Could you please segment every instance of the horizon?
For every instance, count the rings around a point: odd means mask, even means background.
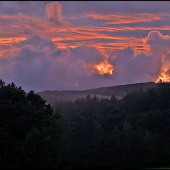
[[[90,89],[76,90],[49,90],[51,89],[47,90],[36,92],[37,93],[45,92],[50,91],[50,92],[57,91],[61,92],[66,91],[81,91],[79,92],[85,91],[97,89],[104,88],[114,87],[121,86],[134,85],[140,84],[153,83],[158,84],[155,82],[143,82],[139,83],[127,84],[123,84],[110,86],[102,87],[104,86],[101,87]]]
[[[62,91],[71,90],[80,91],[105,87],[140,83],[143,82],[157,82],[161,79],[165,82],[170,82],[170,11],[169,13],[170,2],[154,1],[137,2],[127,1],[112,2],[102,1],[97,2],[93,1],[71,1],[73,2],[65,1],[22,1],[0,1],[0,77],[7,83],[13,82],[27,91],[33,90],[39,92],[49,90],[58,90]]]

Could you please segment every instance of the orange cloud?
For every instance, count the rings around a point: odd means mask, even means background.
[[[0,21],[2,21],[0,27],[0,58],[6,59],[11,56],[15,57],[13,50],[15,53],[21,53],[20,57],[22,58],[29,49],[32,53],[31,54],[36,55],[35,50],[42,52],[45,59],[48,55],[55,57],[50,59],[53,65],[55,59],[53,75],[55,78],[55,69],[61,65],[68,66],[67,69],[73,69],[76,74],[79,75],[78,70],[82,69],[82,74],[91,77],[96,74],[103,75],[118,75],[122,74],[121,80],[122,82],[125,74],[133,79],[135,77],[141,80],[140,76],[142,72],[143,80],[146,80],[144,76],[148,76],[148,80],[153,79],[157,82],[160,78],[164,81],[170,81],[170,36],[163,36],[160,31],[165,30],[170,30],[170,26],[166,23],[164,19],[168,19],[170,15],[165,13],[160,14],[143,13],[126,15],[124,14],[110,14],[106,15],[102,14],[87,13],[83,16],[74,17],[70,16],[62,15],[62,8],[61,4],[57,2],[46,4],[45,10],[46,18],[30,16],[19,13],[16,15],[0,15]],[[53,45],[46,44],[46,47],[41,51],[39,47],[35,47],[38,41],[34,39],[22,48],[16,45],[25,40],[29,40],[34,35],[38,35],[43,39],[48,39]],[[80,26],[74,26],[73,23],[79,25],[78,20],[75,20],[81,18],[84,22],[88,21],[89,17],[90,17],[96,20],[102,20],[102,22],[98,21],[96,22],[89,20],[88,26],[84,23]],[[158,23],[151,21],[158,21],[163,24],[158,27],[144,22]],[[81,86],[81,82],[74,80],[71,84],[78,83],[77,87]],[[72,25],[65,19],[74,19]],[[144,36],[148,31],[149,33],[147,37],[143,38],[138,35]],[[5,59],[2,63],[3,67],[5,67],[4,63]],[[107,25],[103,26],[103,21]],[[97,52],[93,52],[95,47]],[[110,24],[115,24],[115,26],[111,26]],[[146,27],[144,24],[150,25]],[[143,35],[142,31],[146,31]],[[34,69],[38,69],[36,65]],[[61,73],[64,73],[61,68]],[[98,77],[105,77],[103,76],[95,76]],[[63,77],[63,80],[68,78]],[[36,59],[34,63],[38,62]],[[138,23],[136,24],[130,24],[131,23]],[[75,50],[72,56],[71,54]]]
[[[147,13],[137,14],[129,15],[125,14],[127,15],[123,15],[117,14],[119,15],[114,14],[110,14],[106,15],[102,14],[86,13],[85,15],[86,17],[90,17],[96,20],[102,20],[109,21],[104,24],[127,24],[131,23],[146,22],[150,22],[156,20],[161,20],[161,16],[165,16],[165,14],[156,15],[154,14]]]
[[[54,3],[47,4],[45,9],[46,11],[46,18],[34,17],[24,15],[20,13],[14,16],[8,15],[0,15],[0,20],[8,20],[9,26],[0,26],[0,37],[3,36],[3,38],[0,38],[0,54],[1,56],[4,52],[11,51],[17,48],[12,45],[29,38],[32,35],[39,35],[52,41],[58,48],[63,49],[72,48],[76,48],[84,45],[89,47],[93,47],[99,50],[100,52],[108,57],[114,51],[125,49],[127,46],[132,45],[134,46],[134,57],[143,52],[146,55],[150,55],[152,51],[153,45],[148,44],[149,39],[145,38],[136,38],[132,36],[114,36],[114,34],[109,34],[109,33],[129,31],[144,30],[170,30],[170,26],[156,27],[146,27],[142,26],[134,27],[119,26],[115,27],[91,26],[77,26],[69,25],[68,21],[63,21],[63,18],[77,19],[79,18],[73,17],[62,17],[62,6],[57,2],[52,2]],[[122,24],[144,22],[151,22],[156,20],[160,20],[164,17],[169,17],[169,14],[160,14],[156,15],[147,13],[131,15],[117,14],[119,15],[114,14],[106,15],[100,14],[86,13],[85,16],[87,17],[91,17],[97,20],[102,20],[106,21],[106,24]],[[113,70],[112,65],[110,66],[108,62],[104,60],[102,63],[88,66],[84,66],[89,74],[90,73],[96,71],[100,74],[105,74],[106,71],[109,75]],[[164,39],[168,39],[168,36],[158,35]],[[12,37],[12,35],[8,37],[8,34],[14,34]],[[147,35],[150,37],[150,34]],[[7,35],[6,37],[3,35]]]
[[[168,67],[162,66],[160,74],[158,76],[157,80],[154,82],[157,83],[161,80],[160,79],[164,82],[170,82],[170,68]]]
[[[104,60],[96,63],[89,64],[84,62],[83,65],[83,66],[85,70],[88,75],[96,74],[96,73],[100,75],[109,74],[107,75],[112,75],[113,73],[114,68],[112,64],[108,62],[108,60],[106,57]]]
[[[7,15],[0,15],[0,19],[17,19],[17,16]]]
[[[24,37],[10,37],[8,38],[0,38],[0,55],[3,55],[4,52],[14,51],[18,48],[14,46],[13,45],[13,44],[18,43],[27,39]],[[4,48],[7,47],[9,48]]]
[[[113,73],[113,68],[114,70],[113,66],[114,65],[112,65],[106,60],[103,61],[98,64],[96,64],[92,67],[101,75],[108,74],[112,75]]]
[[[17,20],[18,22],[7,27],[0,27],[0,31],[2,35],[10,33],[14,33],[21,37],[25,36],[26,38],[33,34],[37,34],[45,38],[51,39],[56,44],[58,48],[64,49],[69,48],[75,48],[80,46],[85,45],[97,48],[103,53],[109,55],[110,51],[126,48],[130,44],[135,44],[136,48],[136,54],[149,51],[149,49],[146,45],[142,47],[138,48],[139,43],[143,41],[139,38],[131,37],[115,36],[111,36],[107,33],[112,33],[118,31],[124,31],[147,30],[169,30],[170,28],[169,26],[159,27],[161,28],[153,27],[127,27],[123,26],[115,28],[113,27],[107,27],[85,26],[74,27],[72,26],[69,27],[63,19],[61,13],[62,13],[61,6],[57,2],[55,3],[47,4],[46,9],[47,17],[49,18],[43,19],[38,17],[34,17],[26,16],[20,13],[16,16],[0,15],[0,18],[11,20]],[[148,15],[148,21],[155,18],[154,14],[140,14],[132,16],[133,15],[127,16],[127,22],[134,22],[138,20],[143,17],[143,21]],[[67,27],[56,27],[50,24],[50,19],[55,20],[61,25]],[[126,16],[122,15],[117,15],[121,22],[123,22],[123,19],[126,19]],[[169,15],[161,14],[157,16],[157,19]],[[116,42],[109,42],[109,40],[118,41]],[[107,40],[103,42],[102,40]]]

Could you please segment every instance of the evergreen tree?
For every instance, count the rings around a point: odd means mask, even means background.
[[[46,104],[46,101],[32,91],[26,93],[20,86],[19,88],[13,83],[6,85],[4,81],[0,80],[0,168],[48,168],[46,167],[54,168],[58,168],[61,161],[62,155],[63,130],[61,122],[57,113],[54,113],[53,109],[50,104]]]

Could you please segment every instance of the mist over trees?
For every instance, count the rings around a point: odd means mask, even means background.
[[[69,158],[69,167],[74,168],[141,168],[167,166],[169,165],[170,155],[170,145],[169,147],[170,137],[169,135],[170,129],[169,123],[170,119],[170,83],[164,83],[160,82],[155,88],[151,88],[145,91],[141,90],[135,91],[126,95],[125,97],[119,100],[114,96],[109,99],[99,98],[95,96],[91,97],[89,94],[84,98],[78,98],[75,102],[67,101],[62,101],[54,103],[54,108],[60,110],[61,118],[67,125],[67,134],[66,138],[67,148],[67,154]]]
[[[145,91],[141,89],[127,94],[121,99],[117,99],[114,95],[109,99],[87,95],[74,101],[56,101],[53,105],[53,107],[37,94],[32,91],[27,93],[20,87],[16,87],[14,83],[7,85],[0,79],[0,168],[38,168],[43,169],[50,168],[54,169],[59,168],[63,169],[68,168],[72,169],[79,168],[84,169],[127,168],[144,168],[151,167],[170,166],[169,162],[170,158],[170,103],[170,83],[166,83],[160,82],[155,88],[151,88]]]

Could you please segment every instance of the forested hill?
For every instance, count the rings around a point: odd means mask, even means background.
[[[151,83],[143,83],[134,85],[116,86],[127,90],[126,93],[132,89],[137,91],[129,93],[119,100],[113,96],[109,99],[94,97],[87,95],[83,98],[79,98],[73,102],[71,101],[58,101],[54,102],[53,107],[37,94],[32,91],[27,93],[20,87],[16,87],[14,83],[7,84],[0,79],[0,169],[130,169],[153,168],[170,168],[170,92],[170,83],[165,83],[161,81],[157,84],[155,88],[150,88]],[[105,88],[91,89],[92,92],[97,92],[97,89],[102,94],[100,90]],[[145,88],[149,90],[144,91]]]
[[[94,89],[85,90],[79,91],[70,90],[62,91],[57,90],[53,91],[47,90],[48,91],[38,92],[38,94],[46,100],[47,100],[47,102],[52,104],[57,100],[66,100],[75,101],[79,96],[79,98],[84,97],[88,94],[92,95],[91,96],[95,95],[100,98],[102,97],[105,98],[109,98],[114,95],[115,95],[115,97],[119,99],[123,97],[128,93],[130,93],[134,91],[137,91],[141,89],[145,91],[146,90],[157,86],[157,84],[153,82],[149,82],[145,83],[140,83],[123,85],[106,87],[102,87]]]

